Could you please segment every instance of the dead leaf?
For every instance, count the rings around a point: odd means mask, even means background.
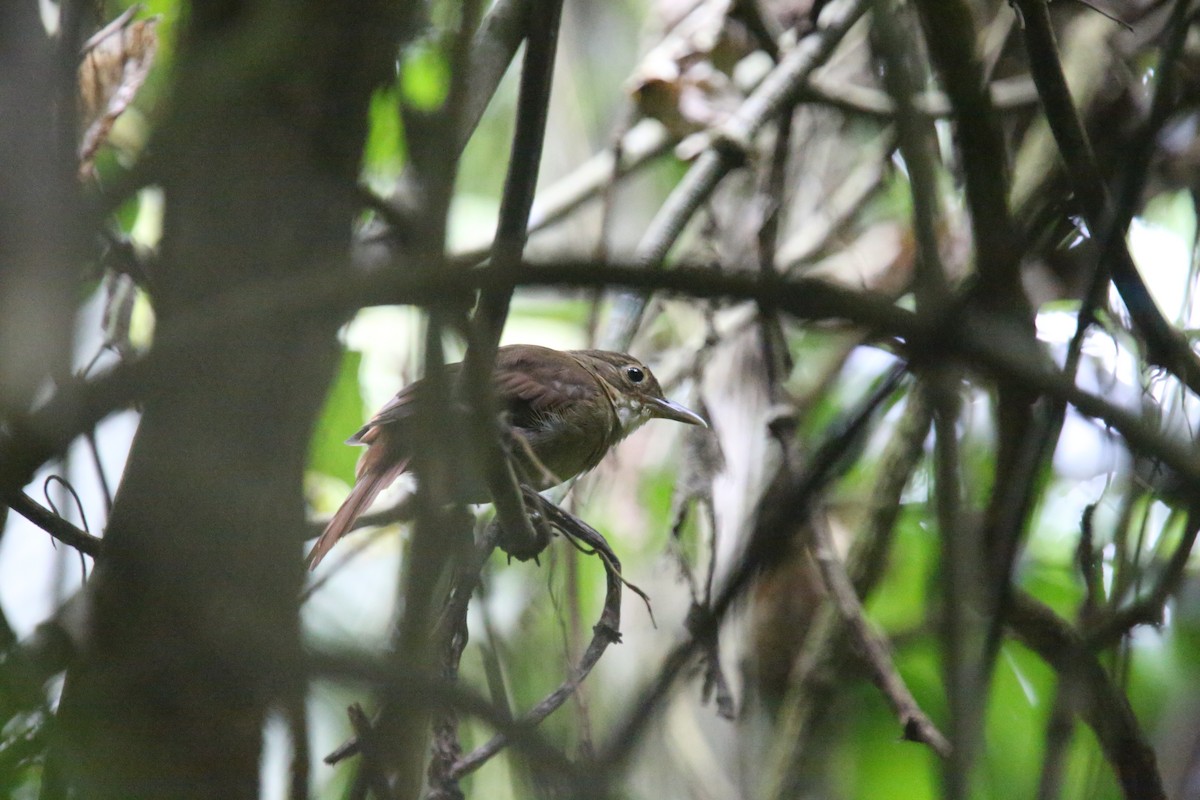
[[[744,46],[732,47],[727,28],[733,0],[706,0],[688,9],[670,9],[676,16],[668,21],[669,31],[658,45],[645,55],[629,80],[630,91],[643,115],[660,121],[678,138],[720,124],[736,109],[742,98],[726,71],[745,54]]]
[[[157,47],[156,29],[159,17],[135,21],[131,19],[138,9],[135,5],[88,40],[83,49],[83,58],[79,70],[79,82],[81,122],[85,129],[79,152],[81,178],[91,175],[95,154],[107,139],[117,118],[127,109],[149,73]]]

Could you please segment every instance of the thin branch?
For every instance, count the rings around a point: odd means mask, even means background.
[[[913,207],[913,227],[918,249],[914,285],[919,311],[931,318],[940,314],[949,298],[949,286],[941,258],[938,231],[939,208],[935,157],[936,139],[929,121],[921,119],[915,111],[913,99],[919,82],[909,60],[916,47],[915,40],[908,34],[908,22],[904,15],[888,14],[886,0],[874,0],[872,33],[879,42],[885,60],[884,75],[886,86],[896,106],[896,123],[897,141],[908,169]]]
[[[594,779],[603,781],[632,754],[652,716],[664,701],[675,681],[716,632],[725,615],[751,584],[751,579],[773,560],[787,543],[793,540],[798,528],[807,518],[815,499],[847,466],[845,456],[862,441],[877,410],[896,388],[903,374],[902,369],[892,372],[855,408],[827,428],[825,436],[803,469],[795,473],[784,464],[756,507],[754,527],[745,548],[711,604],[708,613],[693,620],[689,628],[692,635],[668,654],[656,676],[631,706],[634,710],[615,728],[608,745],[601,750],[591,774]]]
[[[538,13],[527,16],[527,35],[515,128],[489,269],[503,271],[520,262],[526,244],[528,225],[543,153],[563,0],[551,0],[538,6]],[[505,532],[506,548],[515,555],[535,554],[545,546],[524,510],[517,476],[501,445],[503,433],[498,427],[491,375],[499,342],[513,295],[513,287],[499,287],[482,292],[470,325],[470,342],[463,364],[463,377],[469,403],[477,413],[473,414],[473,439],[486,466],[485,477],[500,523]]]
[[[1152,589],[1142,598],[1121,609],[1115,610],[1108,618],[1100,620],[1086,632],[1087,644],[1096,651],[1113,645],[1138,625],[1145,624],[1158,625],[1162,623],[1165,605],[1179,588],[1200,529],[1200,511],[1193,509],[1189,516],[1183,536]]]
[[[858,163],[847,173],[824,199],[820,214],[811,216],[798,226],[778,248],[777,258],[780,272],[798,274],[803,267],[840,246],[839,235],[849,227],[867,203],[881,191],[887,166],[896,148],[894,127],[888,126],[868,142],[859,146]]]
[[[906,396],[904,414],[894,430],[893,437],[879,459],[879,475],[869,502],[871,511],[865,522],[863,532],[853,541],[847,560],[847,569],[857,594],[865,598],[877,584],[884,572],[887,556],[890,551],[896,523],[903,509],[902,496],[924,454],[924,446],[932,420],[932,412],[925,391],[910,391]]]
[[[704,267],[676,267],[669,270],[646,270],[637,266],[561,260],[539,265],[523,264],[502,273],[486,271],[357,275],[312,275],[288,283],[288,292],[281,292],[279,280],[265,280],[178,314],[170,331],[164,330],[152,351],[137,361],[123,363],[95,380],[64,382],[59,391],[36,412],[11,419],[0,441],[0,490],[10,491],[27,483],[38,466],[63,451],[72,438],[114,410],[125,407],[152,390],[180,351],[218,325],[231,325],[242,319],[262,319],[265,312],[282,320],[316,307],[333,311],[379,304],[432,304],[444,301],[447,291],[504,286],[626,287],[703,299],[721,298],[752,301],[802,320],[844,321],[862,326],[875,335],[901,337],[914,353],[936,352],[939,358],[956,355],[971,370],[1017,382],[1028,390],[1069,402],[1084,414],[1102,420],[1122,434],[1133,451],[1155,457],[1175,469],[1188,485],[1200,487],[1200,463],[1193,449],[1162,434],[1155,425],[1105,399],[1081,390],[1042,357],[1003,334],[1003,330],[966,317],[953,338],[945,336],[881,294],[840,288],[816,279],[772,279],[749,272],[727,273]]]
[[[622,579],[620,573],[620,563],[602,535],[582,521],[534,492],[526,491],[524,496],[545,518],[549,524],[567,536],[578,539],[596,550],[605,566],[606,580],[606,595],[601,617],[593,629],[593,637],[571,674],[561,685],[518,719],[521,724],[535,726],[572,696],[603,654],[609,645],[620,641],[620,618]],[[477,769],[509,743],[509,737],[502,732],[454,764],[449,773],[456,779]]]
[[[370,655],[343,652],[312,652],[308,658],[310,674],[350,681],[366,681],[382,687],[389,687],[404,697],[412,707],[439,708],[453,708],[477,718],[505,735],[511,745],[527,756],[530,764],[539,774],[558,780],[572,780],[577,772],[575,766],[533,726],[511,718],[508,714],[461,684],[433,677],[424,672]]]
[[[287,702],[286,713],[292,747],[289,782],[290,800],[306,800],[310,797],[311,781],[311,770],[310,729],[306,697],[307,685],[302,681],[296,681]]]
[[[1168,26],[1169,34],[1154,72],[1157,80],[1149,114],[1134,138],[1131,146],[1125,149],[1120,164],[1123,178],[1116,198],[1111,230],[1107,232],[1107,237],[1123,236],[1133,217],[1151,172],[1150,165],[1157,146],[1159,134],[1170,116],[1178,111],[1176,89],[1183,46],[1191,26],[1187,20],[1192,4],[1192,0],[1175,0]]]
[[[106,513],[111,514],[113,502],[113,495],[101,461],[95,431],[93,430],[85,432],[85,436],[95,472],[100,486],[105,505]]]
[[[889,121],[896,113],[894,101],[887,93],[871,87],[848,83],[820,74],[814,74],[801,92],[801,102],[824,104],[850,114],[855,114]],[[1038,102],[1036,88],[1026,75],[991,81],[988,86],[992,104],[998,110],[1007,111],[1028,108]],[[932,120],[951,116],[954,112],[949,96],[941,91],[925,90],[914,95],[914,108],[917,113]]]
[[[77,527],[64,518],[43,507],[23,492],[17,492],[9,497],[7,503],[9,507],[43,530],[55,539],[95,559],[101,555],[103,548],[103,540]]]
[[[365,800],[367,789],[371,790],[379,800],[391,800],[394,796],[383,767],[384,763],[371,724],[362,708],[356,703],[349,707],[348,716],[355,733],[362,757],[357,778],[351,796]]]
[[[785,56],[723,126],[715,132],[711,142],[659,209],[636,249],[635,261],[649,269],[661,267],[666,256],[692,217],[724,177],[743,162],[749,153],[752,141],[762,127],[795,102],[802,88],[815,69],[826,61],[849,30],[866,11],[868,0],[847,0],[828,14],[825,26],[804,39]],[[645,310],[645,297],[626,295],[618,303],[602,346],[611,349],[626,350]]]
[[[1060,681],[1075,685],[1080,691],[1080,706],[1075,710],[1095,733],[1105,757],[1115,772],[1126,800],[1164,800],[1166,796],[1157,767],[1155,753],[1141,730],[1125,695],[1110,679],[1082,636],[1049,608],[1027,594],[1015,593],[1007,624],[1017,638],[1036,653],[1059,674]]]
[[[598,152],[567,175],[539,192],[529,215],[528,235],[544,229],[558,222],[588,201],[601,198],[609,185],[616,179],[632,174],[669,153],[674,142],[666,128],[656,121],[645,118],[629,129],[614,146]],[[450,258],[455,261],[470,264],[478,264],[487,258],[491,250],[491,239],[484,242],[453,253]]]
[[[593,638],[570,675],[561,685],[512,724],[533,728],[571,697],[610,644],[619,641],[622,580],[619,560],[599,533],[582,521],[559,508],[535,492],[525,490],[524,497],[550,525],[569,537],[580,540],[600,555],[606,571],[606,596],[602,616],[594,628]],[[438,625],[439,654],[442,659],[443,678],[452,679],[466,641],[464,633],[467,604],[478,582],[483,562],[494,549],[500,529],[492,525],[477,544],[475,559],[461,566]],[[500,732],[485,744],[450,764],[436,765],[435,778],[443,784],[452,784],[480,767],[512,741],[510,729],[501,728]],[[326,763],[334,763],[359,752],[359,736],[355,737],[326,757]],[[439,737],[440,746],[446,746],[444,731]],[[451,747],[440,754],[455,751]]]
[[[1073,688],[1060,679],[1046,726],[1043,765],[1038,784],[1036,800],[1058,800],[1061,796],[1061,789],[1075,726],[1075,722],[1071,707]]]
[[[871,627],[843,563],[837,553],[827,522],[818,513],[809,517],[814,535],[813,553],[822,575],[823,580],[836,609],[871,668],[876,685],[883,693],[899,718],[905,740],[923,743],[929,746],[943,759],[950,757],[950,744],[920,707],[900,676],[889,654],[887,644]]]
[[[980,282],[980,301],[1003,310],[1012,309],[1030,316],[1020,282],[1018,240],[1008,208],[1009,180],[1004,142],[988,90],[983,64],[977,53],[978,34],[970,7],[962,0],[917,0],[916,4],[926,34],[925,39],[952,107],[967,202],[969,208]]]
[[[1024,21],[1025,40],[1033,77],[1042,98],[1042,104],[1090,230],[1102,234],[1110,229],[1114,210],[1085,130],[1073,103],[1058,54],[1057,43],[1045,0],[1013,0]],[[1139,273],[1126,244],[1123,230],[1115,231],[1101,245],[1105,262],[1110,266],[1112,278],[1138,332],[1146,342],[1148,359],[1177,377],[1194,393],[1200,394],[1200,362],[1185,336],[1170,325],[1156,305]]]
[[[780,722],[768,774],[776,783],[764,793],[765,797],[788,798],[788,787],[794,785],[804,764],[801,755],[805,750],[816,720],[829,706],[826,699],[844,673],[841,666],[849,657],[844,625],[839,624],[832,608],[826,603],[819,610],[805,638],[805,645],[791,668],[790,681],[791,687],[780,715]],[[922,389],[918,388],[907,395],[905,412],[880,460],[880,477],[870,500],[873,511],[851,548],[847,560],[847,569],[857,596],[869,597],[882,576],[894,537],[895,523],[902,508],[901,495],[924,456],[924,446],[932,420],[932,410]]]
[[[520,262],[525,247],[529,220],[540,170],[549,112],[549,106],[562,6],[562,0],[549,0],[539,5],[538,12],[527,17],[528,30],[509,165],[502,196],[496,233],[491,254],[491,269],[503,270]],[[478,379],[486,377],[494,360],[494,352],[506,319],[512,290],[496,289],[482,294],[473,322],[477,330],[473,348],[482,348],[475,358],[469,353],[464,367],[468,375]]]
[[[459,113],[460,125],[457,141],[458,154],[462,152],[483,115],[526,35],[531,14],[544,12],[534,0],[499,0],[490,7],[480,23],[470,48],[466,98]]]
[[[525,36],[528,18],[535,3],[531,0],[498,0],[482,19],[469,47],[469,59],[461,97],[454,105],[458,123],[452,136],[453,146],[445,155],[456,163],[467,145]],[[389,210],[383,214],[395,233],[409,231],[421,207],[420,198],[424,191],[419,171],[408,165],[390,197],[380,201]]]
[[[981,696],[983,674],[977,663],[984,639],[981,627],[983,607],[980,587],[982,550],[976,530],[963,511],[963,475],[957,428],[961,403],[954,374],[944,370],[927,377],[926,389],[933,412],[935,437],[934,468],[935,506],[940,546],[940,572],[942,621],[940,633],[943,653],[943,669],[950,719],[951,757],[944,767],[945,797],[949,800],[960,800],[969,796],[972,765],[982,738],[983,704]]]

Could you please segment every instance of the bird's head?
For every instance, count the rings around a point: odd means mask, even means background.
[[[575,352],[576,356],[606,384],[621,425],[623,435],[627,435],[647,421],[657,418],[708,427],[708,423],[702,416],[680,404],[666,398],[659,383],[649,368],[635,358],[626,354],[607,351],[590,350]]]

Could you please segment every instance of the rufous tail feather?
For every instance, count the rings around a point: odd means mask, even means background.
[[[360,475],[350,493],[328,524],[306,557],[306,565],[309,570],[313,570],[337,542],[351,529],[355,522],[369,507],[381,491],[392,483],[407,469],[408,461],[406,459],[381,470],[368,470]]]

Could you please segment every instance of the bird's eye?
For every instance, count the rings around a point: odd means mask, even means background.
[[[626,368],[626,375],[632,383],[641,383],[645,377],[645,372],[638,367],[631,366]]]

